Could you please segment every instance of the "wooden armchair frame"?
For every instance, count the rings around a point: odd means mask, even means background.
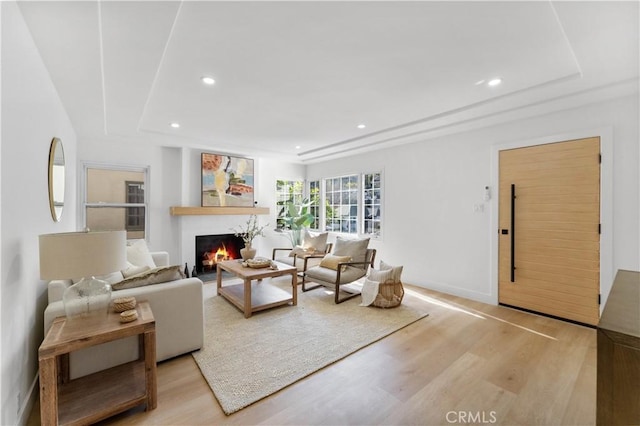
[[[338,263],[335,281],[333,283],[326,281],[335,287],[334,297],[336,305],[359,295],[361,293],[354,293],[342,298],[339,297],[340,289],[340,285],[346,285],[351,283],[340,283],[343,266],[364,266],[366,276],[369,267],[373,268],[376,254],[376,249],[367,249],[367,252],[371,252],[371,257],[370,261],[356,262],[342,262]],[[324,286],[323,284],[318,284],[312,287],[306,287],[306,268],[304,275],[303,273],[302,288],[303,293]]]
[[[330,253],[331,249],[332,249],[333,245],[332,243],[327,243],[325,247],[325,253],[310,254],[306,254],[302,256],[298,256],[297,254],[293,256],[293,264],[295,267],[297,259],[299,258],[304,260],[303,266],[303,270],[298,274],[302,276],[307,269],[309,259],[320,258],[324,258],[325,254]],[[276,251],[289,251],[294,250],[291,248],[273,248],[272,253],[272,260],[276,260]]]

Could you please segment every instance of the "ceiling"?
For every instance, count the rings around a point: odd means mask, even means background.
[[[637,92],[639,55],[638,2],[443,2],[423,1],[331,2],[105,1],[19,2],[22,13],[80,140],[89,139],[192,147],[241,155],[276,157],[295,162],[310,163],[498,123]],[[216,84],[206,87],[199,78],[212,75]],[[494,77],[502,78],[502,84],[490,88],[486,83]],[[181,124],[177,129],[170,127],[172,121]]]

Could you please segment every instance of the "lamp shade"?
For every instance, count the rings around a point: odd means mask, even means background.
[[[126,267],[126,231],[108,231],[104,232],[75,232],[39,235],[40,278],[44,280],[65,279],[102,275],[121,270]]]

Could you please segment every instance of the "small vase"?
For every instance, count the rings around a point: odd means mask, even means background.
[[[243,260],[247,260],[252,259],[255,257],[256,253],[256,249],[252,248],[251,245],[248,245],[244,248],[240,249],[240,253]]]

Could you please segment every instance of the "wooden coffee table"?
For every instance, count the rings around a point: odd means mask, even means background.
[[[278,306],[290,304],[294,306],[297,305],[297,268],[276,261],[277,269],[272,269],[268,267],[256,269],[242,266],[242,260],[229,260],[217,263],[217,294],[225,298],[244,313],[245,318],[251,317],[252,313]],[[291,294],[271,284],[263,279],[277,277],[291,275],[292,290]],[[222,286],[222,273],[223,269],[244,280],[242,284]]]

